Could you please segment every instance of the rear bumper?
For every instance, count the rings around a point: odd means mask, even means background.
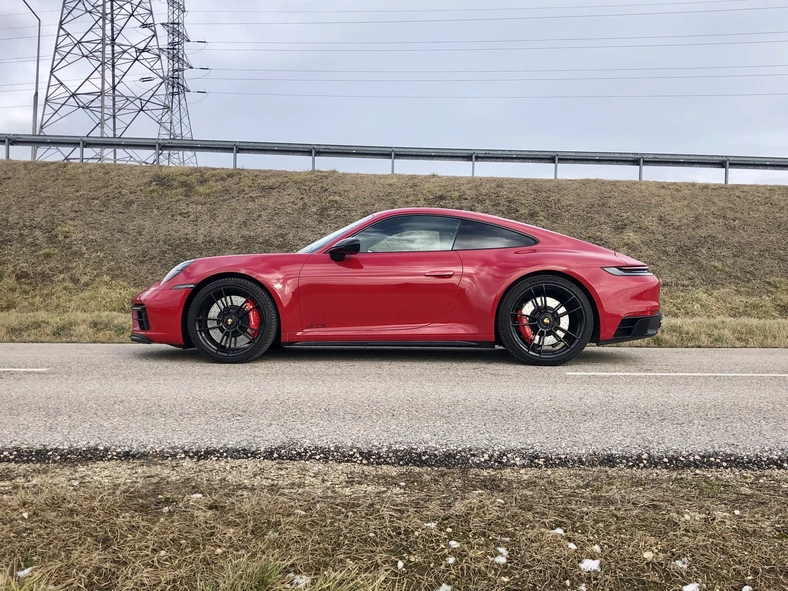
[[[663,318],[662,312],[660,310],[657,314],[649,316],[636,316],[623,318],[615,332],[612,339],[597,342],[598,345],[604,345],[624,342],[647,338],[655,336],[658,332],[662,322]]]

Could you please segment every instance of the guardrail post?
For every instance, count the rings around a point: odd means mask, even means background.
[[[395,172],[395,153],[393,149],[391,152],[391,174],[394,174]]]
[[[554,165],[554,180],[558,180],[558,171],[559,159],[558,155],[555,156]]]
[[[156,141],[155,146],[155,163],[156,165],[160,165],[160,145],[158,141]]]
[[[725,161],[725,177],[724,182],[726,185],[729,184],[729,161],[727,158]]]
[[[316,151],[314,147],[312,147],[311,154],[311,168],[312,172],[316,172]]]
[[[476,154],[474,151],[472,154],[472,172],[471,176],[474,177],[475,177],[475,170],[476,158]]]
[[[6,136],[5,141],[5,159],[8,160],[10,159],[10,138]]]
[[[80,137],[79,144],[79,159],[80,163],[84,163],[84,139]]]
[[[642,156],[639,160],[639,179],[637,180],[641,181],[643,180],[643,178],[644,158],[643,160]]]
[[[235,144],[233,146],[233,164],[232,168],[235,169],[237,168],[237,164],[238,146],[239,145]]]

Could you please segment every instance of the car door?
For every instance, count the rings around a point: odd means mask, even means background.
[[[299,296],[302,330],[336,331],[409,329],[427,325],[437,320],[448,307],[457,290],[462,274],[461,258],[452,248],[459,224],[457,217],[410,214],[384,218],[356,233],[361,245],[360,252],[346,257],[343,261],[334,261],[325,251],[312,255],[302,268],[299,279]]]

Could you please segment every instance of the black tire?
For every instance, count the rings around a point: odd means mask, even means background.
[[[279,321],[276,306],[270,295],[257,284],[247,279],[228,278],[212,282],[200,290],[191,303],[187,317],[188,332],[193,344],[202,355],[213,362],[226,363],[242,363],[252,361],[261,355],[271,346],[278,332]]]
[[[537,275],[519,281],[505,294],[498,308],[496,324],[500,340],[512,355],[522,362],[533,365],[548,366],[560,365],[576,357],[588,345],[593,329],[593,312],[590,302],[582,290],[574,283],[562,277],[553,275]]]

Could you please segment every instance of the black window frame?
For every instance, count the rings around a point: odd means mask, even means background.
[[[495,250],[517,248],[531,248],[539,244],[539,240],[533,236],[524,232],[486,221],[467,218],[459,218],[461,221],[452,249],[457,252],[481,250]],[[501,246],[481,248],[456,248],[457,238],[459,238],[462,226],[462,222],[466,222],[479,224],[507,231],[524,237],[533,242],[528,245],[505,246]]]
[[[454,245],[459,234],[459,229],[464,218],[453,216],[440,214],[426,213],[403,213],[385,217],[371,223],[351,234],[346,238],[356,237],[361,233],[380,223],[383,223],[394,219],[406,217],[421,217],[442,218],[452,220],[458,222],[457,226],[457,230],[450,248],[443,250],[418,250],[374,252],[362,251],[358,254],[389,255],[407,253],[426,253],[449,252],[454,252]]]

